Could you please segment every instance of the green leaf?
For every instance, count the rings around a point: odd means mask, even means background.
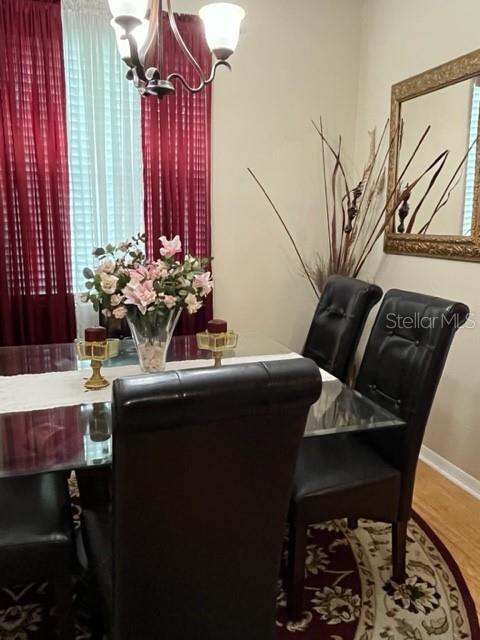
[[[92,289],[94,285],[94,283],[90,281],[85,283],[85,287],[88,289]]]
[[[90,279],[94,277],[94,275],[93,270],[87,267],[83,269],[83,275],[86,279]]]

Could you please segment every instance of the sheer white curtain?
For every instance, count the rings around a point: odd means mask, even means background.
[[[107,0],[62,0],[62,14],[66,85],[70,183],[70,200],[72,239],[73,280],[76,293],[83,289],[82,268],[92,265],[92,247],[123,241],[144,228],[143,204],[143,172],[141,138],[141,119],[140,98],[134,87],[125,78],[126,68],[117,51]],[[77,312],[77,330],[79,334],[84,323]]]

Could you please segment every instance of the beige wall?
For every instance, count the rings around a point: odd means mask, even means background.
[[[322,114],[331,134],[344,133],[346,147],[353,149],[357,90],[360,4],[353,0],[238,0],[247,12],[243,33],[237,52],[232,59],[232,74],[220,68],[214,88],[213,142],[213,251],[215,258],[215,314],[226,318],[237,331],[259,330],[296,349],[302,347],[316,301],[307,281],[301,277],[296,259],[281,227],[247,170],[250,166],[259,176],[284,216],[304,255],[309,258],[321,245],[320,204],[319,144],[310,121]],[[180,11],[197,12],[203,0],[177,0],[175,6]]]
[[[233,74],[220,70],[214,89],[213,154],[213,233],[216,287],[215,314],[226,318],[240,332],[258,329],[297,350],[301,347],[316,303],[307,282],[301,278],[296,260],[280,226],[246,170],[249,165],[257,172],[285,217],[306,258],[322,247],[322,227],[319,221],[321,197],[319,147],[309,121],[323,113],[330,135],[344,134],[346,149],[352,149],[355,131],[357,168],[360,172],[367,153],[368,129],[381,128],[389,113],[390,88],[393,83],[479,47],[480,3],[476,0],[421,0],[322,0],[240,0],[248,13],[237,54],[232,58]],[[480,357],[480,329],[459,332],[456,337],[432,413],[425,444],[461,468],[479,478],[480,434],[477,399],[480,395],[480,370],[475,366]],[[397,287],[422,291],[467,302],[480,323],[480,291],[476,284],[480,275],[480,264],[402,257],[384,256],[380,249],[365,274],[386,288]],[[197,12],[203,0],[176,0],[178,11]]]
[[[395,0],[365,0],[363,8],[357,123],[357,157],[363,157],[363,132],[375,125],[384,122],[389,112],[390,86],[394,83],[479,47],[480,5],[477,0],[405,0],[400,4]],[[480,387],[480,296],[480,264],[410,257],[383,255],[380,250],[369,266],[370,275],[385,289],[396,287],[425,292],[465,302],[469,305],[478,328],[460,331],[456,336],[430,418],[425,444],[436,452],[475,477],[480,479],[480,426],[479,409]]]

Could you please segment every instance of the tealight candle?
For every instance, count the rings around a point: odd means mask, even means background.
[[[226,333],[227,331],[227,322],[223,320],[217,319],[212,319],[207,324],[207,329],[208,333],[215,333],[213,334]]]
[[[106,328],[102,327],[90,327],[85,329],[85,335],[84,333],[85,342],[105,342],[107,339],[107,332]]]

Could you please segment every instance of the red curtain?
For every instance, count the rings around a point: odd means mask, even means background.
[[[84,445],[81,420],[81,408],[77,406],[71,406],[52,409],[13,413],[2,416],[0,432],[0,441],[3,451],[2,466],[7,470],[18,474],[43,471],[47,467],[54,468],[60,466],[64,468],[71,465],[71,468],[81,467],[85,465]]]
[[[211,174],[211,87],[196,94],[191,94],[175,81],[176,93],[162,100],[149,98],[142,101],[142,124],[145,206],[145,226],[147,237],[147,250],[150,255],[159,257],[159,236],[172,237],[177,234],[181,237],[184,251],[199,256],[211,256],[211,233],[210,220],[211,198],[210,188]],[[177,15],[177,23],[183,39],[205,72],[210,73],[212,58],[205,39],[202,23],[198,17],[189,15]],[[194,87],[199,81],[198,76],[176,42],[166,18],[163,22],[163,74],[179,71]],[[177,333],[187,335],[205,329],[206,323],[212,316],[212,296],[208,297],[206,306],[192,317],[185,312],[181,316]],[[152,57],[151,63],[159,64],[158,52]]]
[[[1,225],[0,248],[0,345],[33,344],[72,341],[75,334],[74,304],[71,277],[66,120],[61,17],[59,0],[0,0],[0,113],[0,215]]]

